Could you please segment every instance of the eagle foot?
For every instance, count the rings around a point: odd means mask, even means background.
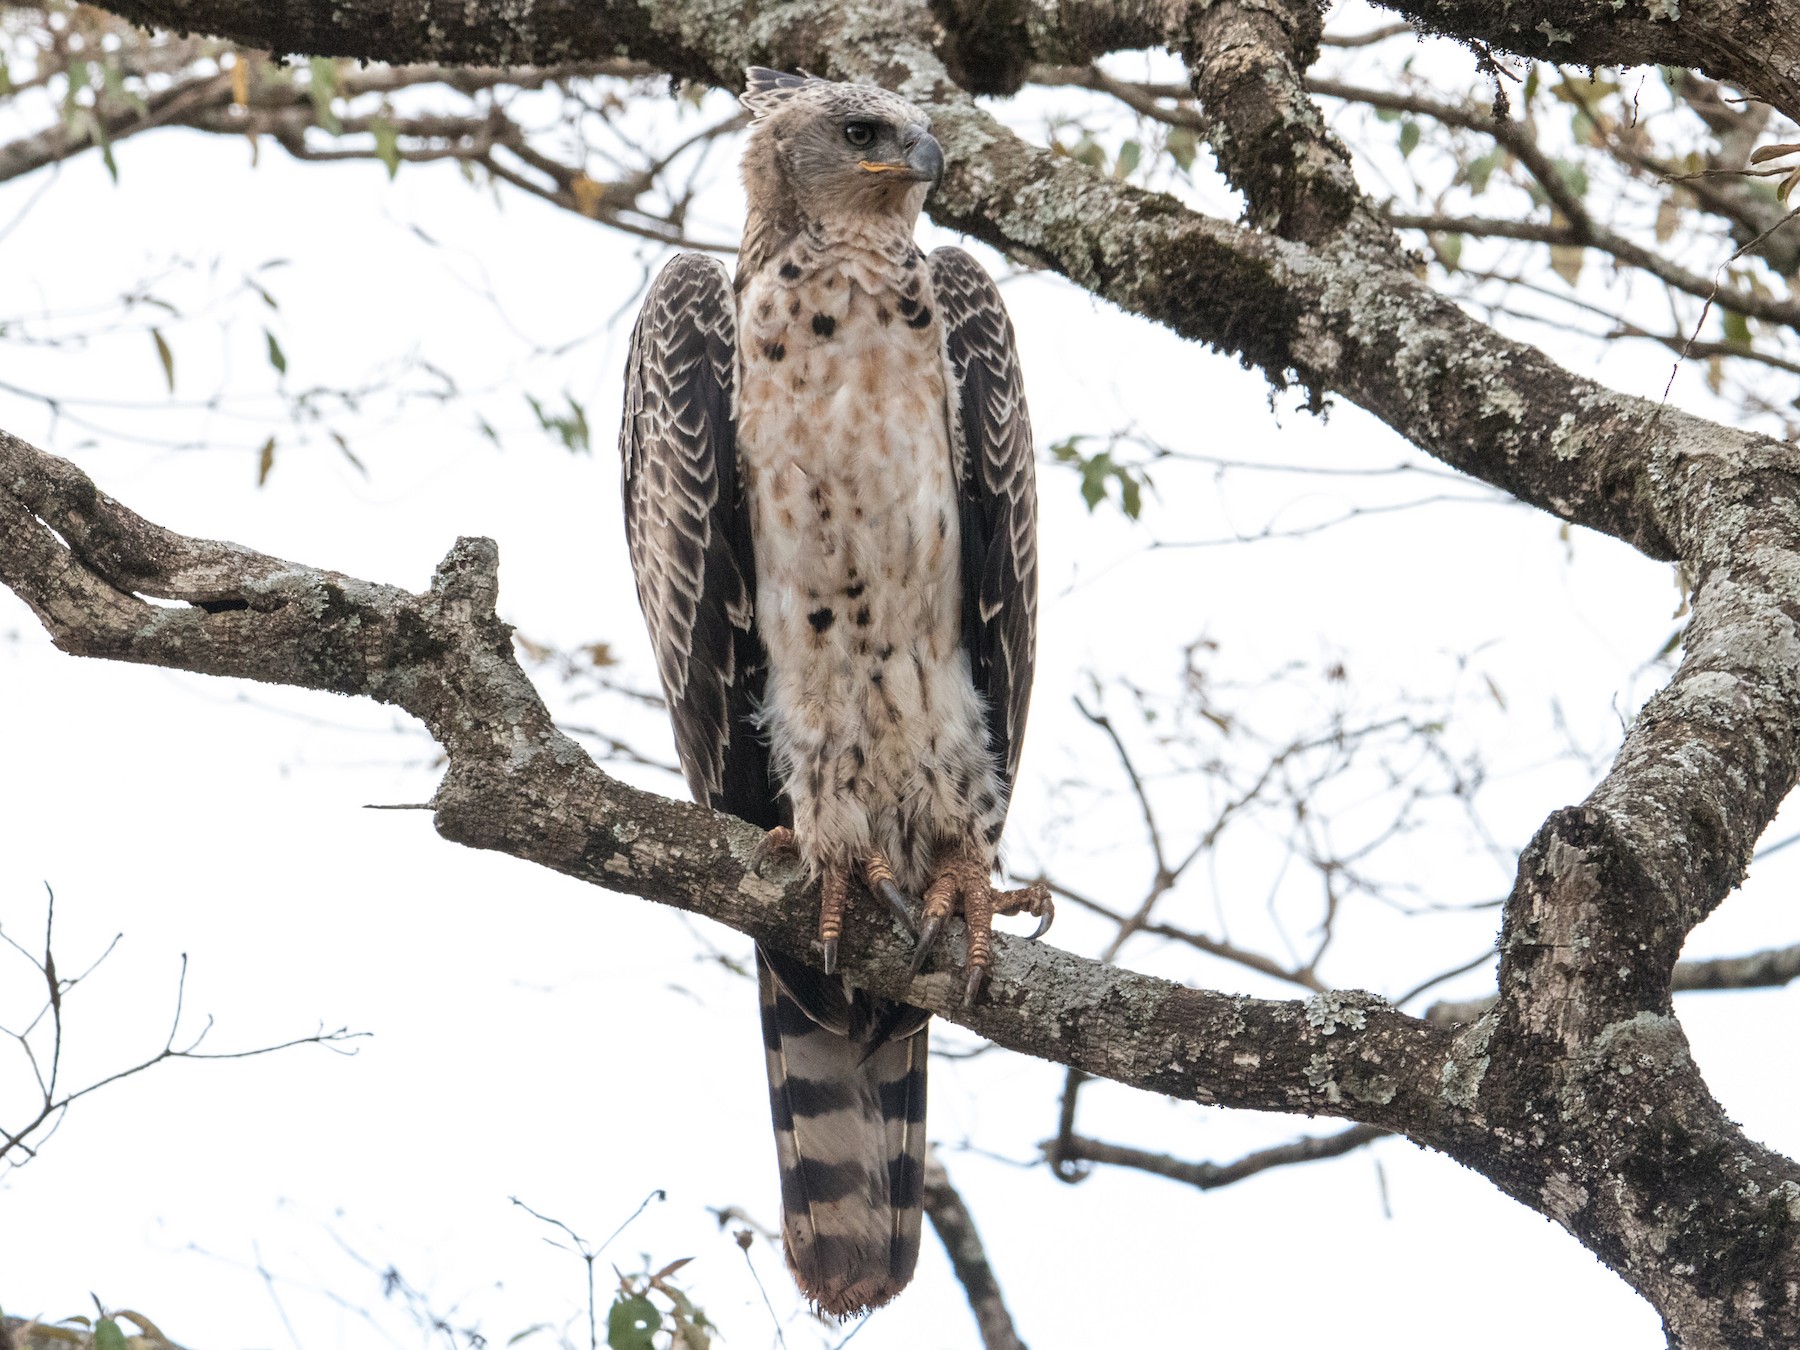
[[[864,877],[869,889],[886,903],[895,918],[909,934],[916,934],[911,905],[906,895],[898,886],[892,867],[882,853],[874,850],[864,861]]]
[[[992,962],[992,921],[996,914],[1030,913],[1041,920],[1031,937],[1037,938],[1047,930],[1055,912],[1049,890],[1040,883],[1013,890],[995,890],[989,867],[973,856],[958,853],[944,860],[927,890],[917,944],[910,971],[917,977],[950,915],[960,908],[968,931],[968,953],[963,1005],[972,1007]]]
[[[823,968],[826,975],[835,974],[838,944],[849,893],[849,880],[853,869],[848,866],[835,866],[826,869],[821,879],[821,902],[819,926],[819,938],[823,951]],[[892,867],[882,853],[873,850],[861,861],[860,870],[867,888],[884,902],[909,934],[914,931],[910,905],[904,892],[898,887]]]

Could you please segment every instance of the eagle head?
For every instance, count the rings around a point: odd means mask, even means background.
[[[795,216],[808,221],[845,213],[893,213],[915,218],[943,170],[942,148],[928,132],[929,121],[921,110],[898,96],[875,86],[842,83],[755,67],[747,71],[747,89],[740,99],[753,119],[742,172],[752,211],[778,218]]]

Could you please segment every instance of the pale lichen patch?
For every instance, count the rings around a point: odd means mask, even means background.
[[[1589,1201],[1589,1192],[1571,1177],[1561,1172],[1552,1172],[1539,1190],[1543,1212],[1565,1228],[1571,1230],[1575,1216],[1585,1209]]]
[[[1477,1109],[1480,1087],[1490,1063],[1489,1044],[1497,1018],[1489,1011],[1459,1036],[1441,1070],[1441,1097],[1446,1104],[1459,1109],[1473,1111]]]
[[[1334,1034],[1341,1026],[1357,1031],[1365,1030],[1369,1008],[1387,1006],[1385,1000],[1365,991],[1347,990],[1328,990],[1315,995],[1306,1002],[1305,1013],[1308,1024],[1328,1036]]]

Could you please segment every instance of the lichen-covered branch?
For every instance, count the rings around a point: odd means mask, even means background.
[[[1362,214],[1361,224],[1372,233],[1376,223],[1355,180],[1348,152],[1326,128],[1323,116],[1305,89],[1304,72],[1318,56],[1323,11],[1310,0],[1224,0],[1193,8],[1181,30],[1180,45],[1205,124],[1203,131],[1228,179],[1247,196],[1250,222],[1287,238],[1318,244],[1334,238]]]
[[[752,61],[882,81],[931,106],[950,169],[930,208],[937,220],[1060,271],[1079,285],[1190,338],[1236,354],[1276,380],[1348,396],[1431,454],[1566,519],[1621,537],[1657,557],[1674,557],[1688,547],[1666,491],[1675,464],[1720,455],[1744,464],[1787,456],[1778,443],[1615,393],[1563,370],[1533,347],[1500,336],[1415,278],[1402,256],[1358,230],[1310,247],[1199,215],[1166,196],[1134,188],[1020,141],[956,87],[931,45],[939,30],[923,5],[875,0],[825,22],[805,3],[742,11],[738,7],[533,4],[502,20],[456,5],[388,6],[287,5],[277,10],[226,0],[157,0],[115,7],[136,20],[208,29],[279,51],[319,51],[393,61],[556,62],[621,54],[731,88]]]
[[[1800,121],[1800,30],[1787,6],[1755,0],[1621,0],[1617,5],[1574,0],[1378,0],[1385,7],[1405,16],[1423,32],[1446,34],[1524,56],[1575,65],[1602,66],[1666,65],[1683,68],[1694,66],[1769,103],[1794,120]]]
[[[446,751],[449,766],[433,801],[438,832],[458,843],[505,852],[603,886],[712,917],[782,951],[808,960],[816,935],[805,881],[792,865],[758,876],[748,862],[762,832],[741,822],[629,787],[604,774],[555,724],[513,655],[510,631],[495,615],[497,555],[489,540],[459,540],[422,594],[275,559],[234,544],[186,539],[142,519],[107,496],[72,465],[0,432],[0,580],[25,600],[63,651],[337,692],[396,705],[422,720]],[[1323,995],[1309,1003],[1254,1000],[1192,990],[1021,940],[998,938],[992,985],[976,1009],[963,1010],[951,952],[944,972],[909,977],[910,942],[873,905],[852,912],[844,941],[846,972],[866,987],[930,1007],[1000,1044],[1168,1095],[1276,1110],[1347,1114],[1396,1128],[1403,1112],[1434,1116],[1448,1036],[1366,994]]]
[[[1703,587],[1696,601],[1697,648],[1667,695],[1644,713],[1614,773],[1584,808],[1556,813],[1524,856],[1508,914],[1499,1004],[1471,1025],[1451,1030],[1403,1015],[1372,995],[1329,991],[1302,1002],[1263,1001],[1191,989],[1022,940],[999,938],[989,992],[968,1010],[950,972],[907,973],[910,943],[872,902],[852,908],[841,949],[844,972],[862,986],[930,1008],[1001,1045],[1175,1098],[1285,1112],[1338,1115],[1442,1149],[1565,1226],[1656,1303],[1680,1345],[1748,1345],[1793,1316],[1800,1241],[1788,1204],[1800,1205],[1800,1167],[1746,1140],[1708,1092],[1667,1004],[1670,941],[1734,880],[1735,844],[1773,804],[1771,773],[1791,773],[1792,751],[1725,725],[1762,707],[1756,692],[1720,699],[1739,680],[1719,660],[1800,664],[1770,633],[1732,659],[1712,651],[1711,639],[1745,597]],[[67,652],[367,696],[412,712],[444,746],[449,764],[433,800],[437,829],[447,840],[500,851],[596,884],[710,916],[796,958],[812,953],[814,908],[796,869],[760,876],[749,866],[760,830],[614,781],[558,730],[514,658],[509,629],[496,617],[497,555],[488,540],[459,540],[422,594],[279,560],[236,545],[184,538],[135,516],[68,463],[0,432],[0,579],[24,600]],[[1730,745],[1750,756],[1725,776],[1711,760]],[[1675,840],[1664,817],[1673,810],[1704,827]]]
[[[275,48],[399,61],[545,64],[623,55],[727,87],[753,62],[879,81],[930,107],[950,169],[930,207],[937,220],[1057,270],[1093,293],[1260,367],[1273,382],[1349,397],[1440,460],[1559,516],[1685,563],[1696,587],[1681,667],[1633,722],[1614,767],[1584,803],[1552,813],[1522,856],[1503,924],[1497,1003],[1467,1026],[1439,1028],[1363,995],[1324,992],[1304,1002],[1261,1001],[1192,990],[1021,941],[999,943],[989,996],[964,1012],[945,974],[906,975],[906,945],[872,905],[854,911],[843,940],[845,971],[860,985],[931,1008],[1003,1045],[1176,1098],[1348,1118],[1441,1149],[1564,1226],[1659,1308],[1675,1345],[1775,1344],[1800,1319],[1800,1166],[1745,1139],[1706,1088],[1671,1009],[1672,972],[1685,935],[1737,885],[1758,839],[1800,772],[1800,457],[1791,446],[1602,388],[1486,327],[1426,286],[1350,185],[1301,85],[1317,26],[1283,2],[1003,4],[942,42],[968,4],[869,0],[853,5],[531,1],[497,10],[424,0],[347,7],[315,0],[270,7],[239,0],[120,0],[118,12]],[[462,540],[419,595],[167,533],[114,504],[70,466],[0,436],[0,572],[67,651],[366,695],[408,709],[444,744],[449,768],[433,802],[442,835],[712,917],[796,957],[810,951],[811,923],[798,875],[750,872],[754,829],[614,782],[553,726],[494,615],[497,559],[486,541]],[[1162,44],[1188,53],[1224,165],[1268,231],[1216,220],[1020,141],[973,101],[968,88],[1003,87],[1035,64],[1084,64],[1112,45]],[[1793,111],[1795,33],[1754,0],[1590,7],[1570,0],[1393,0],[1423,27],[1568,61],[1694,60]]]

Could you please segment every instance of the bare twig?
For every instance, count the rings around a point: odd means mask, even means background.
[[[61,1078],[66,1036],[65,1009],[67,997],[115,950],[120,938],[117,934],[79,976],[65,977],[58,973],[54,952],[55,894],[47,884],[45,935],[40,954],[30,951],[1,929],[0,939],[28,962],[44,988],[44,1002],[35,1016],[20,1029],[0,1028],[0,1036],[15,1043],[34,1079],[36,1101],[28,1119],[18,1126],[0,1126],[0,1161],[10,1168],[22,1167],[55,1132],[73,1103],[117,1083],[173,1060],[224,1060],[254,1057],[312,1043],[349,1055],[356,1051],[347,1044],[368,1034],[340,1028],[242,1051],[207,1051],[200,1048],[213,1027],[210,1016],[192,1038],[183,1038],[183,1028],[187,956],[181,956],[173,1014],[162,1049],[142,1061],[102,1076],[76,1089],[65,1088]]]
[[[1674,992],[1702,992],[1783,987],[1800,978],[1800,943],[1789,946],[1764,950],[1737,957],[1679,961],[1674,968],[1671,986]],[[1439,1026],[1451,1026],[1474,1021],[1494,1005],[1496,998],[1490,995],[1479,999],[1432,1004],[1424,1014],[1425,1019]]]
[[[1131,1168],[1161,1176],[1207,1190],[1220,1188],[1273,1168],[1338,1157],[1385,1136],[1391,1132],[1360,1124],[1330,1136],[1306,1136],[1290,1143],[1252,1152],[1230,1163],[1190,1162],[1165,1155],[1077,1136],[1049,1141],[1043,1146],[1073,1160]]]

